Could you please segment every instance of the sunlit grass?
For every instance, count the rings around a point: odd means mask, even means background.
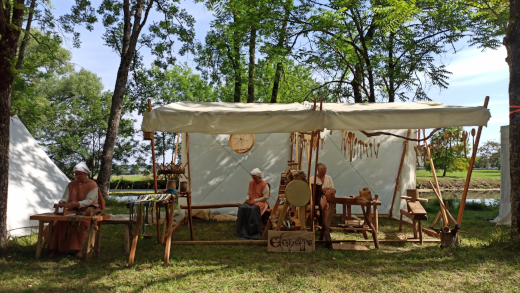
[[[472,178],[500,178],[501,171],[499,170],[473,170],[472,174]],[[455,172],[447,172],[446,176],[444,177],[451,178],[466,178],[467,174],[467,171],[459,171]],[[417,170],[416,173],[416,177],[419,178],[429,177],[433,177],[433,176],[432,172],[424,170]],[[442,177],[444,171],[440,170],[436,170],[436,173],[438,177]]]
[[[316,253],[302,254],[268,253],[265,246],[253,245],[172,245],[169,266],[163,266],[164,246],[155,243],[155,226],[148,226],[146,231],[154,234],[153,239],[141,239],[138,243],[135,266],[127,267],[128,255],[124,254],[123,226],[104,226],[102,233],[101,255],[88,262],[67,257],[34,259],[36,236],[24,237],[11,242],[8,248],[0,254],[0,292],[107,292],[344,292],[349,291],[372,292],[433,292],[437,291],[464,292],[512,292],[520,290],[520,254],[499,246],[489,245],[491,237],[498,230],[494,224],[485,221],[498,215],[498,209],[478,211],[465,211],[462,228],[467,233],[461,234],[462,248],[440,249],[437,244],[418,245],[409,243],[396,245],[382,244],[380,250],[360,251],[340,251],[328,250],[321,244],[316,244]],[[235,239],[236,223],[230,222],[196,221],[194,225],[195,240]],[[380,239],[393,239],[401,235],[411,237],[411,226],[405,225],[401,234],[397,231],[398,221],[380,217]],[[189,240],[189,228],[184,225],[173,235],[173,240]],[[428,207],[429,219],[422,226],[429,226],[439,208],[433,201]],[[333,238],[356,239],[362,238],[361,234],[334,232]],[[107,212],[125,205],[109,202]],[[451,211],[456,218],[457,211],[455,206]]]

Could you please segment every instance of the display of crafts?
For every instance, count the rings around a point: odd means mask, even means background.
[[[170,163],[156,163],[157,173],[160,177],[161,175],[164,180],[173,180],[176,178],[185,177],[185,171],[186,165],[182,166],[181,167],[181,163],[177,164],[176,164],[172,162]]]
[[[360,138],[356,137],[356,133],[342,130],[341,133],[342,137],[341,146],[340,148],[343,152],[345,156],[348,154],[350,155],[350,162],[354,158],[363,159],[363,155],[366,158],[378,158],[379,153],[380,143],[375,141],[374,139],[370,140],[370,138],[364,137],[365,141]]]

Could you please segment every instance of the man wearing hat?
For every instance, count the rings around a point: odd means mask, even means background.
[[[247,199],[243,205],[239,207],[237,218],[237,235],[243,239],[260,239],[262,227],[261,224],[261,216],[264,212],[269,211],[269,205],[268,200],[270,196],[270,188],[267,182],[262,179],[262,172],[257,168],[256,168],[250,172],[252,179],[249,183],[247,194]]]
[[[66,187],[62,198],[58,204],[62,207],[66,206],[68,210],[72,210],[76,209],[79,213],[84,212],[89,207],[104,209],[104,201],[98,186],[96,182],[87,177],[90,171],[85,162],[79,162],[73,169],[75,180],[71,181]],[[68,222],[59,221],[55,223],[51,237],[50,244],[50,256],[55,255],[57,251],[62,252],[75,251],[75,257],[82,257],[83,246],[86,236],[86,230],[88,226],[87,222],[83,221],[79,224],[72,227]]]

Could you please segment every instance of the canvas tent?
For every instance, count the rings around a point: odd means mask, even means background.
[[[17,116],[10,117],[10,147],[9,170],[8,202],[7,209],[7,226],[8,234],[12,236],[25,236],[37,231],[38,222],[28,220],[31,215],[53,211],[52,206],[61,198],[64,188],[70,182],[67,177],[52,161],[41,148]]]
[[[510,189],[510,174],[509,155],[510,151],[509,142],[509,126],[501,126],[501,152],[500,156],[501,162],[501,186],[500,195],[501,193],[499,215],[493,221],[499,224],[504,225],[511,225],[511,212]]]
[[[393,129],[394,133],[405,137],[408,129],[438,128],[452,126],[485,126],[490,117],[490,111],[484,107],[467,107],[449,106],[439,103],[392,103],[348,104],[324,103],[322,111],[313,111],[309,103],[276,104],[209,103],[179,102],[160,107],[144,114],[142,130],[148,132],[157,131],[190,133],[190,158],[193,204],[233,202],[243,202],[245,198],[245,184],[250,180],[249,171],[257,166],[266,173],[266,180],[271,183],[273,202],[276,198],[279,176],[286,166],[286,162],[289,158],[289,133],[312,131],[319,129],[333,130],[332,134],[325,132],[326,146],[320,153],[319,161],[328,165],[328,174],[333,176],[336,187],[341,195],[356,195],[361,188],[368,187],[381,196],[382,205],[381,212],[388,213],[391,205],[397,172],[403,149],[403,139],[387,136],[381,136],[375,139],[382,145],[378,159],[347,160],[337,147],[340,143],[340,130],[354,131],[361,138],[359,130]],[[402,172],[397,199],[409,188],[415,188],[415,155],[412,142],[408,142],[408,147]],[[245,154],[235,154],[227,144],[228,134],[256,133],[255,144],[252,150]],[[404,207],[404,203],[396,200],[393,213],[396,217],[400,208]],[[186,156],[185,138],[183,140],[183,161]]]

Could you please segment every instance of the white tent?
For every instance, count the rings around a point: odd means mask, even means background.
[[[298,131],[303,132],[324,129],[334,130],[332,134],[327,133],[324,150],[320,152],[320,162],[327,164],[329,173],[333,178],[340,195],[358,195],[359,188],[368,187],[375,193],[379,195],[382,202],[381,213],[388,213],[390,208],[403,149],[403,139],[387,136],[380,136],[374,139],[382,144],[378,158],[348,160],[339,150],[341,130],[355,131],[357,137],[364,137],[358,130],[398,129],[391,131],[405,137],[408,129],[438,128],[452,126],[486,126],[490,116],[489,110],[484,107],[467,107],[449,106],[439,103],[393,103],[347,104],[324,103],[322,111],[314,111],[308,103],[278,104],[208,103],[180,102],[160,107],[144,114],[142,131],[184,132],[190,133],[190,158],[193,204],[235,202],[245,201],[246,184],[250,180],[249,171],[258,166],[265,174],[265,178],[271,185],[271,202],[275,200],[279,185],[280,173],[285,170],[290,151],[289,133]],[[404,204],[399,198],[410,188],[415,188],[415,154],[413,149],[414,143],[408,141],[408,150],[406,154],[393,213],[394,217],[398,215],[398,211]],[[247,154],[235,154],[228,145],[228,134],[240,134],[243,133],[256,134],[254,147]],[[183,163],[186,163],[186,140],[183,139]]]
[[[509,155],[510,151],[509,142],[509,126],[501,126],[501,189],[500,207],[499,214],[493,221],[503,225],[511,225],[511,213],[510,190],[510,174]]]
[[[263,177],[271,186],[271,197],[269,201],[272,207],[277,199],[280,177],[281,173],[285,170],[290,156],[290,141],[289,134],[281,134],[255,134],[255,143],[252,149],[244,154],[235,153],[228,144],[229,135],[189,134],[190,143],[189,147],[192,183],[192,204],[201,204],[231,203],[242,202],[246,200],[247,183],[252,179],[249,174],[251,170],[257,167],[263,172]],[[378,194],[382,205],[378,210],[381,214],[388,214],[391,206],[399,167],[404,145],[402,139],[390,136],[379,137],[369,141],[374,141],[373,145],[380,143],[377,159],[373,149],[370,157],[354,158],[350,163],[350,156],[341,151],[341,131],[333,131],[331,136],[330,131],[324,131],[325,139],[322,150],[320,145],[319,162],[327,165],[327,174],[332,177],[339,196],[354,195],[359,195],[359,190],[368,187],[374,194]],[[399,217],[399,209],[405,207],[400,205],[400,196],[405,195],[407,189],[415,189],[415,159],[414,142],[408,142],[408,147],[399,182],[399,188],[393,210],[394,217]],[[222,208],[217,210],[222,213],[237,213],[237,208]],[[386,130],[405,137],[408,130]],[[307,157],[304,151],[302,158],[302,169],[307,170]],[[185,143],[183,143],[182,165],[186,163]],[[354,131],[356,137],[367,140],[365,136],[359,132]],[[360,207],[354,207],[352,213],[361,213]],[[336,212],[341,213],[343,208],[338,204]],[[314,172],[314,161],[310,169]]]
[[[28,220],[31,215],[53,211],[52,206],[61,198],[64,188],[70,182],[67,177],[52,161],[40,147],[17,116],[13,116],[10,120],[10,148],[9,171],[8,201],[7,208],[7,226],[8,234],[12,236],[25,236],[37,231],[38,222]]]

